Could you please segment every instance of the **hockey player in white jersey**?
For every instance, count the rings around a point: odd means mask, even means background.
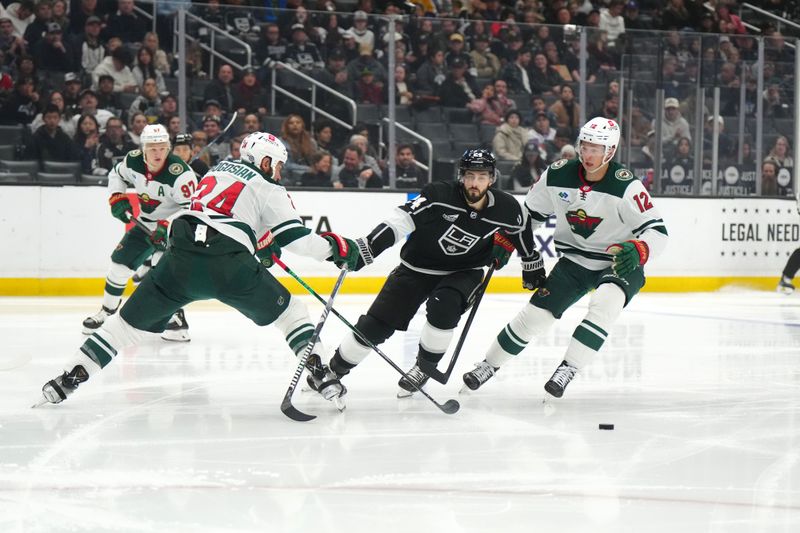
[[[135,226],[123,236],[111,256],[112,264],[107,274],[101,311],[85,319],[83,323],[83,334],[90,335],[102,325],[108,316],[113,315],[119,307],[126,284],[137,269],[155,253],[164,249],[166,245],[166,219],[180,210],[188,207],[189,201],[197,186],[197,179],[192,169],[178,157],[170,153],[169,135],[164,125],[146,125],[141,135],[141,150],[133,150],[108,173],[108,188],[112,215],[124,223],[129,223],[133,210],[126,193],[129,188],[133,188],[138,196],[141,210],[140,220],[150,229],[150,234]],[[162,336],[165,340],[180,341],[189,341],[188,326],[182,309],[177,309]]]
[[[619,314],[645,283],[643,265],[663,251],[668,238],[666,226],[642,183],[627,169],[612,161],[620,139],[620,128],[614,120],[600,117],[591,120],[581,128],[578,140],[579,160],[558,160],[551,165],[527,194],[525,204],[536,228],[552,215],[556,216],[555,239],[556,249],[563,254],[543,284],[515,318],[503,328],[491,345],[485,359],[463,377],[466,387],[474,391],[492,377],[501,366],[523,351],[532,339],[545,333],[564,311],[593,289],[588,311],[572,336],[563,360],[545,386],[545,390],[554,397],[561,397],[568,384],[602,346]]]
[[[191,199],[190,209],[176,213],[169,225],[169,246],[161,259],[117,313],[92,334],[66,363],[61,374],[43,385],[43,402],[59,403],[73,393],[80,384],[109,364],[124,347],[139,343],[147,332],[161,333],[174,311],[196,300],[216,299],[235,308],[258,325],[275,324],[283,333],[290,348],[299,356],[306,349],[314,330],[304,304],[292,296],[266,269],[283,246],[293,252],[354,269],[359,256],[357,247],[353,241],[331,233],[318,235],[305,228],[286,191],[279,183],[281,169],[288,156],[285,146],[274,135],[257,132],[246,137],[242,143],[242,160],[220,162],[205,175]],[[345,391],[337,378],[322,363],[318,353],[323,350],[318,342],[307,363],[315,390],[327,399],[336,400]]]

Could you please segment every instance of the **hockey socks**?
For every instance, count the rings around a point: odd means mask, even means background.
[[[528,303],[497,336],[490,347],[486,355],[486,360],[493,368],[499,368],[514,356],[522,352],[534,336],[540,336],[547,332],[556,320],[551,312]]]
[[[592,296],[586,316],[574,331],[564,359],[571,366],[580,369],[588,363],[594,354],[598,353],[608,336],[608,331],[618,317],[625,304],[625,295],[619,287],[610,283],[606,283],[599,286]]]

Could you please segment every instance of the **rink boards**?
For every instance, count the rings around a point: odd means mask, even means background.
[[[788,257],[800,241],[800,218],[794,200],[762,199],[709,199],[657,198],[655,202],[663,217],[670,233],[669,247],[665,253],[647,266],[647,291],[704,291],[735,285],[772,290]],[[57,187],[10,186],[0,188],[0,242],[3,258],[0,262],[0,295],[92,295],[101,293],[110,254],[122,235],[123,227],[109,212],[106,189],[101,187]],[[315,231],[332,231],[352,237],[364,236],[395,207],[409,199],[409,194],[394,192],[331,192],[295,191],[290,194],[305,225]],[[386,276],[399,261],[399,245],[383,253],[370,268],[349,275],[342,291],[353,293],[374,293],[380,288]],[[326,290],[335,281],[336,271],[331,263],[321,263],[285,252],[282,258],[289,266],[319,290]],[[513,258],[507,267],[495,274],[489,290],[493,292],[521,292],[519,261]],[[549,268],[557,259],[553,241],[553,225],[548,223],[537,231],[536,240]],[[294,292],[303,292],[301,287],[288,279],[287,285]],[[270,271],[279,278],[286,276],[277,266]]]

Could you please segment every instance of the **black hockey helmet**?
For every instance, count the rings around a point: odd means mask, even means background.
[[[489,172],[493,180],[496,175],[496,158],[489,150],[483,149],[468,149],[462,155],[459,162],[459,180],[467,170],[485,170]]]
[[[173,143],[172,142],[173,146],[184,145],[192,147],[193,141],[192,135],[188,133],[180,133],[175,136]]]

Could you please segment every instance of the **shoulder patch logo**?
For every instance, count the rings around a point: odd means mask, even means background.
[[[615,173],[615,177],[620,180],[623,181],[627,181],[631,180],[634,176],[632,172],[628,170],[623,168],[624,169],[618,169]]]
[[[564,166],[569,161],[566,159],[561,159],[554,162],[550,165],[550,168],[554,169],[558,169]]]
[[[459,214],[443,214],[442,216],[444,220],[445,220],[452,223],[456,221],[459,216]]]
[[[589,215],[582,208],[574,211],[568,211],[566,214],[566,219],[573,233],[587,239],[592,235],[603,220],[602,218]]]
[[[137,149],[130,151],[128,155],[132,157],[136,157],[140,155],[142,153],[140,149]]]
[[[568,203],[570,202],[570,197],[569,193],[565,191],[562,191],[558,193],[558,197],[563,201],[564,201]]]
[[[174,175],[180,175],[183,171],[183,166],[177,163],[174,163],[169,166],[169,172]]]

